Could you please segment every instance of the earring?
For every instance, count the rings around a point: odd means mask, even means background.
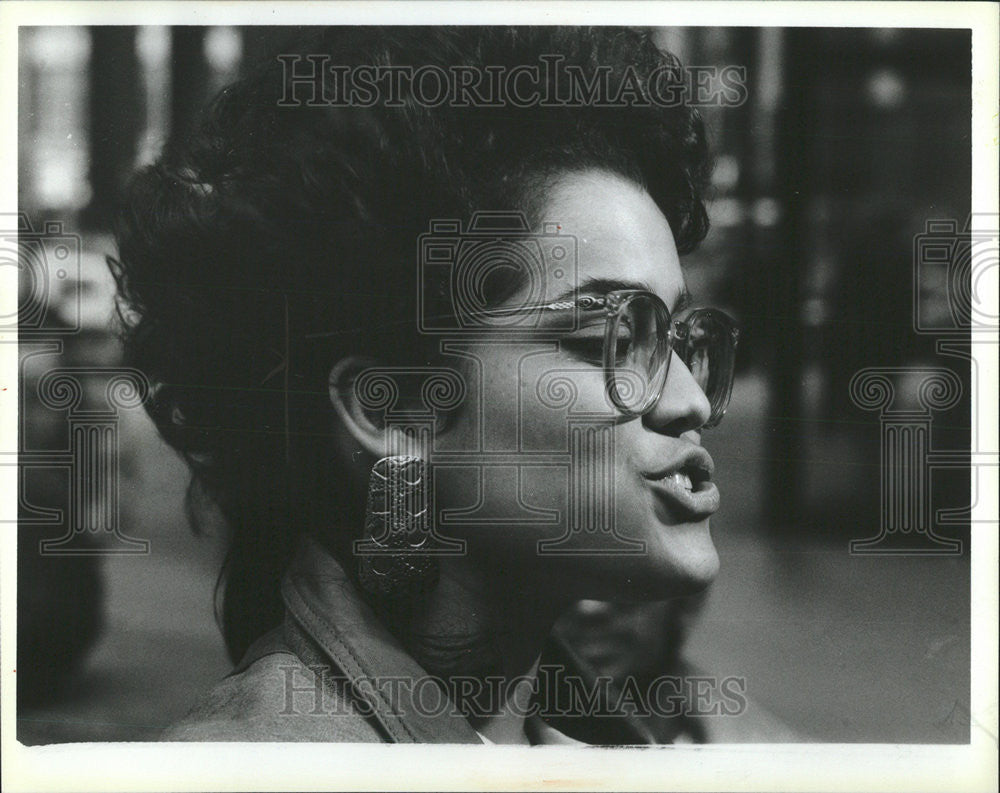
[[[368,593],[387,602],[406,602],[427,592],[437,583],[439,570],[436,558],[426,553],[434,545],[428,526],[428,509],[426,464],[421,458],[409,455],[384,457],[374,464],[369,481],[364,532],[365,537],[357,549],[359,582]]]

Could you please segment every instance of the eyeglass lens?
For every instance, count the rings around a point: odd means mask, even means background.
[[[650,408],[662,390],[670,359],[672,338],[673,347],[707,397],[711,406],[711,416],[705,427],[715,426],[721,419],[729,402],[735,354],[731,323],[725,315],[710,309],[697,310],[687,319],[687,336],[675,336],[671,331],[671,320],[665,309],[649,296],[639,295],[625,301],[615,318],[610,336],[614,339],[614,364],[617,396],[620,405],[631,412],[642,413]]]
[[[670,357],[669,336],[669,318],[665,310],[654,299],[645,295],[637,295],[629,298],[624,302],[615,319],[613,335],[615,343],[614,358],[616,386],[621,406],[630,412],[641,413],[649,409],[661,391],[666,375]]]
[[[735,358],[735,346],[733,342],[731,321],[719,312],[707,308],[693,313],[687,322],[688,330],[687,337],[675,341],[675,350],[707,397],[711,406],[711,417],[706,426],[713,426],[721,420],[730,399]]]

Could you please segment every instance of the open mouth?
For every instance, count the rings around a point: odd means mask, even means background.
[[[698,468],[686,468],[673,472],[659,481],[669,484],[673,488],[681,488],[690,492],[696,492],[702,489],[703,484],[710,481],[711,474],[704,469]]]
[[[713,460],[703,448],[692,446],[666,466],[646,476],[654,493],[670,510],[681,518],[699,520],[705,519],[718,510],[720,502],[719,490],[711,480],[714,469]]]

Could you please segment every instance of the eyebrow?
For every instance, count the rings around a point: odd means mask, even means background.
[[[656,293],[651,285],[644,281],[629,281],[617,279],[601,278],[587,278],[574,288],[567,290],[557,297],[554,302],[559,302],[583,295],[590,295],[601,296],[613,291],[626,290],[640,290]],[[693,297],[686,284],[675,300],[673,306],[668,306],[671,314],[676,314],[693,305]]]

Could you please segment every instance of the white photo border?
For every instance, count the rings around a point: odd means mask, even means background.
[[[667,746],[639,749],[475,747],[308,744],[77,744],[25,747],[15,740],[16,531],[0,534],[0,639],[3,790],[17,791],[404,789],[423,790],[623,790],[898,790],[997,790],[997,467],[983,477],[971,528],[972,559],[971,738],[968,746],[868,744],[863,745],[816,744]],[[972,29],[972,213],[998,213],[997,31],[999,6],[992,3],[930,2],[527,2],[3,2],[0,7],[0,112],[7,121],[0,128],[0,207],[7,213],[17,209],[17,27],[31,25],[155,25],[486,24],[592,24],[951,28]],[[976,356],[984,389],[972,399],[985,449],[997,439],[997,358]],[[4,391],[0,391],[0,432],[6,445],[17,428],[17,345],[0,344]],[[16,519],[16,467],[4,467],[0,481],[0,505]],[[2,294],[3,309],[11,315],[16,295]],[[986,303],[997,306],[996,272]]]

